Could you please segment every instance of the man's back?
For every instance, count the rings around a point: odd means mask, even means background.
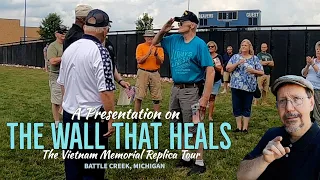
[[[77,41],[69,46],[64,53],[62,58],[61,73],[60,71],[61,77],[59,81],[65,86],[65,97],[62,105],[65,111],[71,114],[75,112],[78,107],[84,109],[81,109],[81,116],[86,116],[88,112],[85,108],[91,107],[97,109],[101,107],[101,101],[99,93],[101,91],[107,90],[111,90],[115,88],[112,71],[112,65],[109,53],[100,43],[89,39],[84,38]]]
[[[72,26],[66,35],[65,38],[63,46],[63,51],[65,51],[67,47],[68,47],[74,42],[82,38],[82,37],[84,33],[83,29],[78,25],[77,24],[73,24]]]

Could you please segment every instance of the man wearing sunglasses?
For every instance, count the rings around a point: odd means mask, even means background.
[[[237,174],[238,180],[247,179],[290,179],[295,180],[306,179],[315,180],[320,179],[320,129],[316,123],[312,123],[310,116],[310,112],[312,111],[315,104],[314,95],[314,90],[311,82],[299,76],[291,75],[287,75],[276,80],[272,87],[272,92],[276,97],[278,112],[283,126],[269,129],[264,135],[252,152],[246,155],[244,159],[241,163]]]
[[[192,110],[191,106],[199,103],[201,114],[204,114],[211,92],[215,75],[214,65],[206,44],[203,40],[196,36],[196,31],[199,21],[197,17],[193,12],[185,11],[181,17],[171,18],[162,28],[153,40],[152,44],[155,45],[161,42],[161,45],[166,53],[168,54],[170,61],[172,76],[175,85],[172,87],[170,103],[170,111],[173,112],[175,111],[180,113],[181,118],[171,120],[176,125],[180,123],[192,123]],[[182,158],[176,167],[192,167],[188,174],[189,175],[201,173],[205,173],[206,169],[203,159],[203,144],[200,144],[199,148],[196,152],[201,154],[199,155],[195,162],[189,158]],[[164,35],[172,29],[174,21],[179,21],[179,33],[164,37]],[[197,132],[197,126],[195,123],[194,126],[190,127],[188,133],[193,134],[194,140]],[[182,149],[185,149],[184,143],[182,140]],[[183,134],[181,139],[184,139]]]
[[[55,34],[56,40],[49,45],[47,51],[47,58],[49,61],[49,82],[51,95],[52,111],[53,117],[55,121],[56,127],[57,127],[60,120],[61,107],[62,99],[61,89],[59,84],[57,84],[57,81],[59,74],[61,59],[63,51],[63,43],[65,39],[65,35],[68,31],[66,27],[62,25],[56,30]]]

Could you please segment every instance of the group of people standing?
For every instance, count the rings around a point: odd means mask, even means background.
[[[223,82],[224,89],[221,93],[227,93],[229,80],[231,90],[233,111],[237,124],[236,132],[248,132],[248,125],[251,114],[251,107],[253,100],[253,95],[257,88],[264,90],[263,97],[265,97],[269,87],[271,69],[274,65],[272,57],[267,51],[265,42],[261,46],[262,53],[254,55],[253,47],[250,41],[245,39],[241,42],[239,53],[233,54],[231,45],[227,47],[227,53],[222,56],[217,53],[218,47],[214,40],[207,43],[195,35],[199,22],[197,17],[192,11],[185,11],[181,17],[170,18],[156,35],[152,30],[147,30],[144,35],[145,42],[137,46],[136,53],[136,58],[138,66],[135,102],[135,111],[140,111],[142,102],[149,89],[151,93],[155,111],[160,111],[160,102],[162,98],[159,69],[164,60],[165,53],[169,56],[173,82],[170,99],[169,111],[180,112],[180,118],[171,120],[175,125],[193,122],[193,115],[192,106],[198,103],[200,113],[205,113],[209,101],[209,120],[213,122],[214,102]],[[111,26],[108,14],[101,10],[85,5],[78,5],[75,10],[76,20],[70,30],[62,26],[56,32],[56,41],[49,45],[47,51],[47,58],[49,65],[51,100],[54,119],[58,125],[59,119],[59,112],[63,117],[63,123],[90,123],[89,145],[93,145],[95,140],[95,122],[100,122],[99,139],[108,149],[108,138],[114,133],[113,120],[111,119],[107,122],[93,116],[86,120],[88,112],[86,108],[91,107],[98,111],[115,111],[114,91],[116,87],[115,81],[124,88],[130,88],[130,84],[122,80],[115,64],[116,57],[114,52],[114,48],[110,41],[106,38]],[[85,178],[98,179],[103,179],[105,169],[93,170],[84,169],[84,160],[66,159],[65,164],[66,179],[81,179]],[[179,161],[176,167],[190,167],[189,175],[206,172],[206,168],[203,158],[203,147],[202,143],[197,151],[201,155],[195,160],[184,158]],[[317,60],[307,59],[308,64],[303,72],[310,80],[315,80],[320,73],[317,63],[320,62],[320,49],[317,45]],[[179,33],[165,36],[172,28],[175,21],[179,24]],[[72,116],[78,108],[82,109],[79,121],[73,121]],[[197,132],[197,124],[187,130],[195,136]],[[102,163],[106,160],[97,160],[96,163]],[[80,150],[76,146],[72,151]],[[93,152],[102,153],[101,149]],[[155,119],[154,122],[160,122],[160,119]],[[84,126],[80,125],[82,132]],[[140,122],[136,118],[134,122]]]

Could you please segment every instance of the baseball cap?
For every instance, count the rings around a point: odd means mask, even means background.
[[[68,33],[67,32],[68,30],[66,26],[62,25],[61,25],[57,28],[56,32],[60,34]]]
[[[84,23],[88,26],[99,27],[105,27],[110,26],[110,22],[108,14],[103,11],[99,9],[94,9],[90,11],[86,18],[86,23]]]
[[[283,85],[287,83],[291,84],[295,84],[300,85],[300,86],[308,89],[312,91],[312,94],[314,94],[314,91],[313,86],[310,81],[300,76],[292,75],[287,75],[279,78],[275,81],[271,88],[273,94],[276,96],[278,89]]]
[[[189,11],[186,10],[181,17],[175,17],[174,20],[178,22],[181,21],[189,21],[193,22],[197,24],[199,23],[199,21],[197,17],[193,12]]]
[[[78,5],[75,9],[75,16],[78,17],[86,17],[88,14],[93,8],[91,6],[87,5]]]

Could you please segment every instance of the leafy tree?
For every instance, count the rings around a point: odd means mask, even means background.
[[[136,26],[136,30],[143,31],[150,29],[153,29],[153,17],[149,16],[148,13],[143,13],[142,17],[139,17],[137,21],[135,22]]]
[[[59,27],[62,23],[61,16],[55,13],[50,13],[48,16],[43,19],[42,20],[40,27],[39,26],[40,30],[38,32],[42,39],[48,39],[52,40],[55,39],[55,35],[54,34],[55,32]]]

